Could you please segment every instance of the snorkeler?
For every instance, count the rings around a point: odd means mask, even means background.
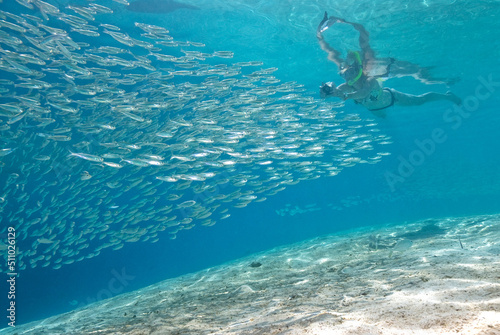
[[[431,92],[420,95],[413,95],[400,92],[390,88],[383,88],[380,83],[379,78],[411,76],[425,83],[437,83],[452,84],[457,80],[447,80],[432,78],[429,74],[427,68],[423,68],[409,62],[400,61],[393,58],[375,58],[375,54],[369,43],[369,34],[361,24],[349,22],[337,17],[328,17],[327,11],[318,27],[316,36],[322,49],[328,53],[328,59],[336,64],[340,70],[340,74],[346,82],[336,87],[333,82],[324,83],[320,88],[320,98],[337,97],[345,100],[352,99],[355,103],[363,105],[374,114],[381,117],[385,117],[385,109],[395,105],[404,106],[414,106],[437,100],[448,100],[460,105],[462,100],[451,92],[444,94]],[[322,33],[337,22],[349,24],[359,32],[359,44],[362,52],[349,51],[345,60],[341,58],[340,53],[331,47],[324,39]]]

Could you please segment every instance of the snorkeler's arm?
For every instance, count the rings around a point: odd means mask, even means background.
[[[330,46],[324,39],[320,32],[319,34],[317,34],[318,41],[320,45],[321,49],[328,53],[328,55],[327,59],[333,62],[340,68],[342,63],[345,61],[340,57],[341,54]]]
[[[375,59],[375,53],[369,44],[369,34],[366,30],[362,24],[356,23],[344,21],[344,22],[353,26],[359,33],[359,44],[361,49],[362,49],[364,57],[364,62],[369,61],[371,61]]]
[[[335,86],[333,82],[327,82],[329,83],[324,83],[320,88],[320,97],[322,98],[335,97],[341,98],[345,100],[346,93],[354,92],[354,88],[346,84],[342,84],[337,87]]]
[[[328,53],[328,60],[333,61],[339,68],[344,61],[340,56],[341,54],[327,43],[324,38],[322,34],[327,29],[336,22],[340,20],[340,19],[333,17],[329,18],[326,11],[323,19],[318,26],[316,36],[320,45],[321,49]]]
[[[341,98],[345,100],[347,99],[347,95],[350,94],[355,93],[354,88],[344,83],[334,88],[333,88],[328,95],[329,96]]]
[[[329,54],[329,59],[333,61],[339,65],[339,53],[329,46],[324,40],[322,34],[325,31],[334,24],[338,22],[342,23],[346,23],[352,25],[359,33],[359,44],[364,54],[365,62],[375,60],[375,54],[373,50],[369,44],[369,34],[362,24],[357,23],[345,21],[344,19],[332,16],[328,17],[326,10],[324,16],[317,29],[317,37],[323,50],[327,51]],[[331,52],[334,55],[330,56]]]

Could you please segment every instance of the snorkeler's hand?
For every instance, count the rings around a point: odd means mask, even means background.
[[[320,96],[321,98],[334,97],[344,97],[344,93],[341,90],[337,89],[337,88],[333,82],[329,82],[322,84],[320,87]]]
[[[324,31],[329,28],[325,28],[328,20],[328,15],[326,11],[325,10],[324,16],[322,20],[318,26],[317,31],[318,34],[322,33]]]
[[[331,16],[329,18],[327,13],[325,10],[324,16],[317,29],[317,34],[320,34],[327,30],[330,27],[337,22],[344,22],[346,21],[340,18]]]

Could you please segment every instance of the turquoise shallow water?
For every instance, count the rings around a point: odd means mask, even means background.
[[[101,23],[115,25],[133,38],[148,41],[133,23],[142,22],[166,28],[174,40],[203,43],[206,47],[180,46],[160,51],[181,58],[183,50],[204,52],[229,51],[235,54],[232,58],[208,58],[200,63],[210,66],[256,61],[263,65],[243,68],[237,78],[262,69],[277,68],[271,75],[284,83],[293,81],[302,86],[296,93],[305,98],[319,99],[318,86],[325,81],[342,82],[335,65],[327,60],[315,37],[315,30],[324,12],[363,24],[370,33],[372,46],[380,57],[392,57],[432,68],[436,76],[461,78],[454,86],[425,85],[411,78],[388,79],[383,85],[405,92],[419,94],[432,90],[443,93],[450,89],[464,100],[464,108],[460,113],[447,102],[438,102],[418,107],[391,107],[386,118],[381,119],[349,101],[335,109],[340,115],[357,114],[360,120],[358,134],[368,134],[366,124],[375,123],[379,133],[390,138],[390,145],[374,141],[375,151],[361,151],[362,160],[385,151],[378,164],[360,164],[345,167],[337,176],[302,181],[261,202],[254,202],[243,208],[228,206],[231,216],[208,227],[195,222],[193,228],[180,231],[174,241],[166,231],[158,233],[159,241],[153,244],[148,242],[126,243],[120,250],[102,249],[100,255],[54,269],[54,265],[80,257],[68,255],[74,247],[58,247],[62,261],[43,268],[43,260],[34,269],[28,265],[49,246],[39,242],[38,254],[24,256],[25,269],[19,271],[17,298],[19,324],[70,310],[90,302],[143,287],[156,282],[271,248],[354,227],[368,227],[390,222],[409,222],[423,218],[498,213],[499,185],[498,155],[500,150],[497,138],[500,75],[499,71],[500,47],[498,40],[500,5],[497,1],[359,1],[192,1],[200,10],[180,9],[165,14],[133,13],[117,2],[107,1],[101,4],[113,9],[113,14],[98,14],[89,24],[99,28],[100,38],[75,33],[66,23],[53,16],[46,22],[38,10],[26,8],[15,1],[3,1],[0,7],[6,13],[35,15],[42,22],[33,21],[62,30],[77,42],[89,44],[86,48],[72,49],[65,38],[60,39],[73,55],[80,55],[89,63],[75,63],[82,67],[104,67],[88,60],[91,48],[106,45],[129,49],[104,33]],[[17,114],[2,115],[2,147],[2,154],[2,220],[0,224],[3,240],[8,226],[27,231],[17,241],[20,252],[30,253],[40,237],[51,241],[75,238],[94,222],[102,222],[110,206],[125,206],[156,197],[141,189],[139,198],[125,197],[101,205],[86,199],[93,199],[101,181],[122,184],[103,195],[110,197],[133,183],[132,179],[142,175],[154,176],[153,172],[127,171],[129,165],[117,172],[110,167],[95,173],[95,161],[67,159],[68,150],[102,156],[106,151],[93,142],[114,141],[116,135],[87,137],[73,129],[105,121],[123,130],[119,141],[140,144],[156,124],[168,121],[161,113],[154,114],[152,128],[142,127],[136,120],[119,118],[102,107],[82,109],[72,119],[52,105],[49,93],[57,91],[67,95],[74,80],[44,73],[52,88],[28,90],[20,86],[30,75],[12,70],[18,64],[40,71],[43,66],[11,56],[20,46],[2,41],[2,77],[14,84],[2,83],[1,103],[12,105],[19,103],[13,96],[37,98],[48,111],[41,116],[57,120],[44,128],[29,114],[19,121],[9,123]],[[324,33],[329,42],[343,52],[357,47],[357,35],[348,26],[336,25]],[[43,160],[32,160],[35,154],[52,154],[51,168],[69,163],[68,178],[42,174],[48,169]],[[45,144],[43,135],[60,128],[71,128],[72,141]],[[168,118],[186,115],[187,120],[206,120],[187,103]],[[277,110],[267,110],[254,119],[254,127],[283,129],[265,118]],[[340,164],[331,150],[309,159],[335,166]],[[65,13],[76,15],[68,6],[88,6],[90,2],[49,2]],[[53,213],[40,224],[33,220],[44,219],[44,208],[57,208],[69,212],[70,219],[61,218]],[[144,69],[130,70],[133,74],[167,73],[172,64],[156,65],[155,71]],[[95,210],[100,215],[98,221],[73,213],[72,207]],[[26,45],[25,34],[2,23],[2,36],[17,36]],[[232,113],[221,116],[227,131],[245,129],[242,123],[231,124]],[[163,82],[199,84],[205,77],[177,77]],[[194,131],[174,137],[170,144],[185,142],[191,137],[203,136]],[[122,215],[135,218],[158,208],[148,204],[139,211]],[[265,166],[254,160],[242,164],[251,171],[264,171]],[[51,42],[53,59],[66,61],[67,56]],[[165,197],[173,193],[152,177],[151,183]],[[121,86],[125,93],[132,93],[149,82],[142,82],[137,85]],[[147,56],[149,51],[136,46],[129,48],[134,56]],[[93,175],[92,185],[81,184],[83,170]],[[86,255],[100,245],[97,236],[84,250]],[[197,100],[223,99],[216,90]],[[75,195],[68,206],[53,207],[69,195]],[[126,229],[114,221],[109,231],[122,232]],[[145,216],[139,227],[148,228],[155,224]],[[69,99],[83,101],[92,97],[74,94]],[[73,78],[79,74],[55,64],[52,69],[62,68]],[[3,22],[16,22],[15,18],[2,14]],[[76,222],[80,230],[69,230],[72,221]],[[162,98],[152,93],[148,98],[157,102]],[[210,204],[225,206],[226,202],[219,199]],[[43,38],[62,32],[45,31]],[[299,113],[299,107],[291,107],[291,116]],[[247,185],[242,191],[254,191],[257,187]],[[339,127],[346,129],[351,123],[342,121]],[[234,179],[234,172],[226,172],[225,178]],[[92,142],[90,146],[76,146],[85,141]],[[234,144],[235,151],[248,148]],[[291,167],[295,180],[301,176]],[[318,122],[302,118],[299,123]],[[157,82],[152,80],[148,83],[158,89]],[[127,71],[109,65],[113,71]],[[110,281],[121,284],[109,288]],[[295,135],[303,139],[311,134]],[[24,50],[17,53],[37,54]],[[303,145],[298,151],[307,152]]]

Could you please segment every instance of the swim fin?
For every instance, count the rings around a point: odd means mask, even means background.
[[[332,17],[328,18],[328,15],[326,11],[325,10],[324,16],[317,29],[319,33],[323,33],[325,31],[330,27],[337,22],[345,22],[344,20],[336,17]]]

